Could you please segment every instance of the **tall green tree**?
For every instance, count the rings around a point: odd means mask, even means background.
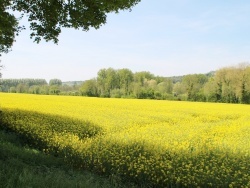
[[[206,101],[215,102],[219,102],[221,98],[221,94],[219,94],[218,90],[218,86],[214,78],[215,77],[211,77],[208,81],[204,86],[203,91],[206,98]]]
[[[110,91],[119,87],[118,84],[119,84],[118,81],[118,77],[117,72],[116,70],[112,68],[108,68],[107,70],[106,68],[106,74],[107,76],[106,81],[108,93],[112,92]]]
[[[99,90],[101,96],[106,97],[110,97],[110,94],[111,90],[118,88],[118,78],[116,70],[112,68],[107,68],[109,69],[100,69],[97,74],[97,82]]]
[[[40,86],[36,85],[31,85],[33,86],[30,86],[28,91],[30,92],[28,93],[36,94],[40,94],[41,93],[40,90],[41,89]]]
[[[62,28],[69,28],[80,29],[87,32],[91,27],[97,29],[101,26],[106,23],[107,14],[113,12],[117,13],[121,10],[125,10],[130,9],[141,1],[139,0],[70,0],[0,0],[0,53],[7,53],[15,41],[15,37],[19,32],[23,28],[19,26],[19,18],[15,12],[19,12],[23,16],[27,16],[30,24],[31,36],[38,44],[42,38],[48,41],[58,42],[58,38]]]
[[[160,93],[164,94],[165,93],[172,94],[173,90],[173,81],[170,79],[166,79],[165,81],[161,82],[157,85],[157,89]]]
[[[205,85],[204,90],[206,96],[208,101],[226,102],[229,103],[250,103],[250,65],[245,63],[230,67],[225,67],[218,70],[216,72],[214,76],[210,78],[209,82]]]
[[[241,89],[241,103],[243,103],[250,104],[250,66],[249,66],[247,67],[243,70],[242,78]]]
[[[61,91],[60,90],[58,85],[53,85],[49,87],[49,94],[55,95],[59,95]]]
[[[142,72],[138,72],[134,73],[134,81],[140,84],[140,86],[144,86],[145,82],[145,81],[149,80],[154,79],[154,75],[147,71],[140,71]]]
[[[82,85],[80,88],[81,95],[86,96],[92,96],[90,97],[98,96],[98,92],[97,83],[96,79],[92,79],[90,80],[86,80]]]
[[[237,82],[239,81],[238,72],[236,69],[236,67],[227,67],[217,70],[214,79],[216,83],[216,92],[218,97],[218,101],[232,103],[234,103],[238,101],[236,94],[236,89],[239,84],[235,82]]]
[[[19,83],[16,88],[16,92],[19,93],[28,93],[28,89],[29,89],[28,85],[21,83]]]
[[[242,63],[238,65],[237,70],[238,68],[237,74],[239,81],[236,83],[238,84],[237,89],[237,96],[239,97],[239,101],[242,103],[250,104],[250,65],[249,63]]]
[[[130,70],[125,68],[123,69],[119,69],[117,72],[119,84],[119,89],[122,89],[123,90],[125,95],[129,95],[131,91],[130,88],[131,90],[131,83],[132,83],[134,79],[133,76],[133,72]]]
[[[99,93],[101,94],[101,96],[105,95],[107,89],[106,88],[106,77],[107,79],[106,69],[100,69],[97,74],[97,81]]]
[[[55,85],[60,86],[62,85],[62,81],[59,79],[51,79],[49,82],[50,87],[51,86]]]
[[[199,101],[203,100],[201,94],[202,96],[201,90],[206,82],[208,81],[208,77],[206,75],[202,74],[191,74],[183,77],[182,83],[186,89],[187,95],[187,99],[190,100]]]

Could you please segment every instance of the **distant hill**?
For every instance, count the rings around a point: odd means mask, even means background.
[[[216,71],[210,71],[209,73],[205,74],[206,76],[211,77],[215,75]]]
[[[165,77],[174,81],[172,82],[174,83],[181,82],[184,76],[187,76],[185,75],[181,75],[183,76],[179,76]],[[207,77],[211,77],[214,76],[216,71],[210,71],[210,72],[203,74],[206,75]]]
[[[73,86],[76,85],[80,85],[84,83],[84,81],[69,81],[65,82],[62,82],[63,85]]]

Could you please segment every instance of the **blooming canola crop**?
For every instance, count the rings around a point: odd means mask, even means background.
[[[27,136],[36,145],[47,152],[54,152],[65,157],[68,162],[80,168],[87,168],[99,173],[114,174],[133,181],[155,185],[159,187],[175,186],[184,187],[250,187],[250,105],[242,105],[188,102],[124,99],[116,99],[58,96],[45,96],[21,94],[8,94],[0,93],[1,120],[4,126]]]

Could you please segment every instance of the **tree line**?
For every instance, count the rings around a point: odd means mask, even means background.
[[[152,99],[165,100],[177,100],[190,101],[213,102],[236,103],[241,103],[250,104],[250,65],[245,63],[235,66],[222,68],[216,71],[205,74],[192,74],[176,77],[168,77],[156,76],[148,71],[134,72],[126,68],[122,69],[105,68],[98,71],[97,77],[85,81],[80,85],[75,82],[68,84],[62,83],[61,79],[51,79],[48,84],[45,79],[0,79],[0,91],[5,92],[27,93],[57,95],[73,95],[95,97],[122,98]]]
[[[42,94],[45,95],[60,95],[58,94],[65,95],[79,95],[79,86],[73,84],[73,85],[62,84],[64,83],[59,79],[51,79],[48,84],[45,79],[0,79],[0,92],[19,93]]]

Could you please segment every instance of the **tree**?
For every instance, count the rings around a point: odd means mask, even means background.
[[[60,90],[58,86],[59,85],[52,85],[51,87],[50,85],[49,92],[50,94],[55,95],[59,95],[60,94]]]
[[[33,86],[29,87],[29,93],[36,94],[40,94],[40,86],[36,85],[31,85]]]
[[[92,96],[90,97],[98,96],[97,83],[98,82],[94,79],[90,79],[92,80],[88,80],[83,83],[80,89],[81,94],[84,96]]]
[[[239,96],[237,96],[237,89],[240,85],[240,74],[239,70],[235,67],[227,67],[217,70],[215,76],[215,80],[217,84],[217,90],[218,100],[219,98],[221,102],[233,103],[237,103],[239,99]]]
[[[242,63],[236,66],[222,68],[216,71],[215,75],[214,76],[206,85],[204,89],[206,96],[210,98],[210,99],[206,98],[210,101],[214,101],[232,103],[250,103],[250,65],[247,63]]]
[[[104,97],[110,97],[110,94],[111,90],[119,88],[118,87],[118,80],[117,71],[112,68],[107,68],[109,69],[101,69],[98,71],[97,80],[99,91],[101,96]]]
[[[30,24],[31,36],[38,44],[42,38],[48,41],[58,42],[58,37],[61,32],[61,28],[68,28],[81,29],[84,31],[88,31],[90,27],[97,29],[101,26],[106,23],[107,13],[113,12],[117,13],[121,10],[125,10],[130,9],[141,1],[139,0],[112,0],[114,1],[106,0],[66,0],[11,0],[0,0],[0,53],[7,53],[15,40],[15,36],[24,28],[19,26],[19,19],[26,15]],[[16,17],[16,12],[21,13],[21,17]]]
[[[157,88],[157,81],[153,79],[149,79],[151,80],[145,80],[144,86],[147,88],[149,88],[153,90],[156,90]]]
[[[21,83],[17,85],[16,90],[17,93],[27,93],[28,91],[28,87],[29,89],[28,85]]]
[[[0,79],[2,77],[2,73],[0,72]],[[0,70],[1,72],[2,66],[2,65],[0,65]],[[1,62],[1,61],[0,60],[0,62]]]
[[[240,102],[243,103],[249,104],[250,102],[250,64],[248,63],[243,63],[239,64],[237,68],[238,68],[238,76],[240,77],[239,80],[238,84],[237,91],[236,90]]]
[[[175,97],[177,97],[178,100],[187,100],[186,94],[184,93],[186,93],[186,89],[184,84],[181,82],[176,82],[173,87],[173,93]]]
[[[124,68],[125,69],[120,69],[117,71],[119,83],[119,89],[122,89],[123,90],[125,95],[129,95],[130,93],[129,89],[131,85],[131,84],[133,81],[133,72],[131,70]]]
[[[16,93],[16,88],[14,87],[10,87],[9,92],[12,93]]]
[[[141,72],[136,72],[134,75],[134,81],[140,84],[140,86],[144,86],[145,82],[145,81],[149,80],[154,79],[154,75],[147,71],[143,71]]]
[[[207,76],[203,74],[191,74],[183,77],[182,84],[185,86],[187,94],[187,99],[190,100],[198,101],[202,101],[203,99],[202,95],[201,90],[202,89],[204,85],[208,80]]]
[[[172,94],[173,90],[173,81],[170,79],[166,79],[166,80],[162,82],[157,85],[157,89],[161,94],[165,93]]]
[[[40,86],[40,93],[45,95],[49,95],[50,87],[47,85],[42,85],[44,86]]]
[[[204,86],[203,91],[203,92],[206,98],[206,101],[215,102],[221,101],[220,100],[220,96],[217,91],[218,91],[217,85],[214,78],[212,76]]]
[[[106,77],[107,79],[106,69],[100,69],[97,74],[97,79],[99,94],[100,92],[101,96],[105,95],[107,89],[106,88]]]
[[[62,85],[62,81],[59,79],[51,79],[49,82],[50,87],[51,86],[55,85],[60,86]]]

